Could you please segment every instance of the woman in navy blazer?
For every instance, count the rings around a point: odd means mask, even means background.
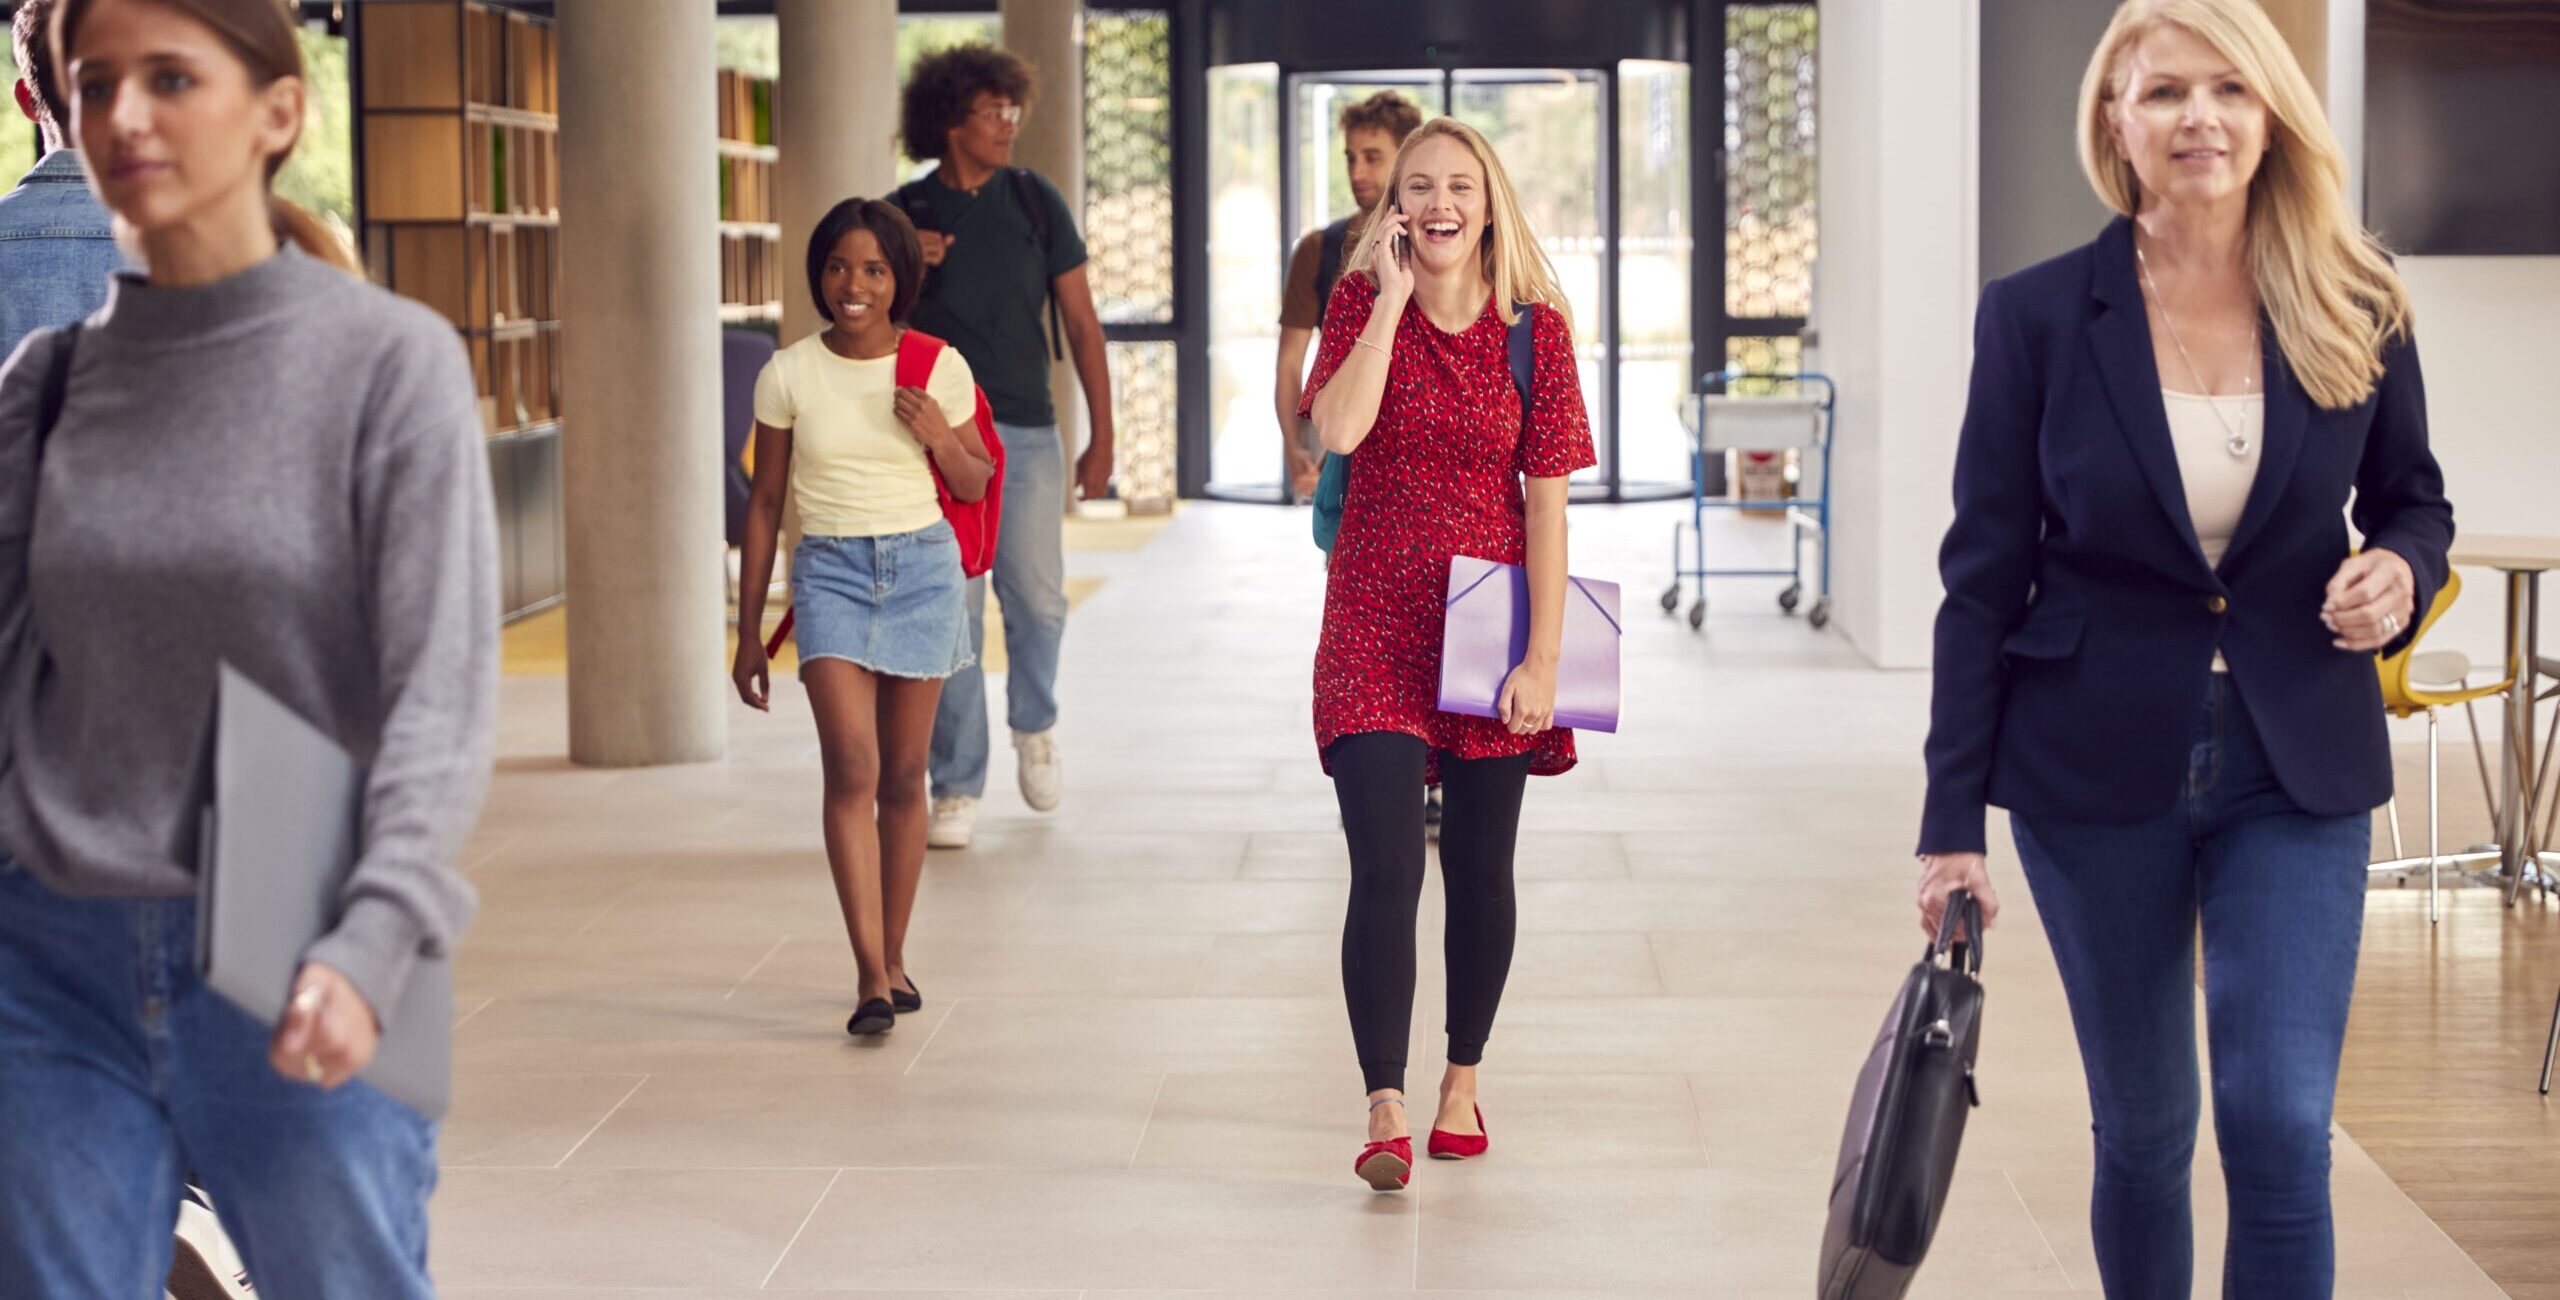
[[[2123,215],[2088,246],[1987,285],[1978,308],[1974,370],[1955,474],[1956,517],[1943,545],[1919,903],[1930,928],[1957,887],[1997,910],[1984,862],[1986,807],[2009,809],[2020,857],[2062,972],[2089,1082],[2096,1158],[2091,1224],[2110,1297],[2187,1297],[2193,1265],[2188,1180],[2199,1113],[2193,939],[2201,926],[2218,1133],[2230,1204],[2226,1295],[2327,1296],[2334,1268],[2328,1192],[2328,1126],[2361,929],[2371,810],[2391,796],[2392,775],[2373,653],[2401,641],[2444,580],[2453,525],[2429,442],[2406,296],[2388,260],[2346,208],[2341,155],[2306,78],[2252,0],[2128,0],[2093,57],[2081,98],[2081,155],[2098,193]]]

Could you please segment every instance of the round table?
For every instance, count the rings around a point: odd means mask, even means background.
[[[2507,576],[2506,619],[2509,663],[2516,669],[2508,706],[2508,760],[2505,764],[2499,834],[2507,902],[2512,906],[2527,875],[2549,866],[2560,854],[2535,854],[2533,844],[2537,763],[2534,712],[2541,663],[2538,648],[2539,580],[2544,572],[2560,568],[2560,536],[2458,535],[2449,558],[2454,565],[2495,568]],[[2539,1090],[2550,1093],[2555,1057],[2560,1057],[2560,999],[2556,999]]]

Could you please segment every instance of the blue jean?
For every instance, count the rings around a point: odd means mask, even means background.
[[[2229,1212],[2222,1294],[2254,1300],[2331,1295],[2335,1268],[2329,1181],[2331,1112],[2361,939],[2370,815],[2316,816],[2301,811],[2277,784],[2247,709],[2227,677],[2216,674],[2180,800],[2157,818],[2130,825],[2079,824],[2017,814],[2012,819],[2018,850],[2064,982],[2090,1090],[2096,1165],[2090,1217],[2102,1281],[2110,1300],[2186,1300],[2194,1271],[2189,1181],[2200,1108],[2194,1012],[2194,943],[2200,920],[2213,1099]]]
[[[158,1300],[169,1269],[180,1184],[190,1178],[209,1193],[262,1298],[300,1300],[356,1296],[419,1300],[434,1294],[427,1273],[427,1203],[437,1179],[436,1125],[362,1081],[327,1092],[279,1077],[267,1060],[268,1029],[202,985],[194,969],[196,907],[192,899],[73,899],[56,894],[0,854],[0,1266],[0,1294],[15,1300]]]
[[[929,756],[932,797],[981,797],[988,777],[990,738],[983,664],[986,593],[990,577],[1004,619],[1009,727],[1016,732],[1041,733],[1056,725],[1058,710],[1055,686],[1067,613],[1063,532],[1067,485],[1063,447],[1057,426],[1026,427],[997,424],[1006,457],[1002,510],[992,573],[970,581],[966,598],[972,663],[946,680],[937,711]]]

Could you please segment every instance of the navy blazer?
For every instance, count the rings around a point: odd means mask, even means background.
[[[2419,359],[2411,339],[2387,344],[2376,392],[2348,410],[2315,408],[2265,326],[2261,467],[2223,560],[2209,567],[2195,534],[2173,448],[2133,249],[2132,222],[2118,218],[2092,244],[1987,285],[1978,304],[1974,364],[1955,470],[1955,516],[1940,553],[1945,596],[1937,622],[1921,852],[1983,852],[1987,806],[2056,819],[2125,824],[2165,813],[2180,794],[2218,650],[2256,725],[2282,789],[2305,811],[2322,816],[2368,811],[2389,799],[2393,782],[2374,655],[2338,650],[2320,617],[2328,582],[2351,552],[2345,506],[2368,545],[2400,554],[2415,574],[2415,610],[2425,611],[2444,581],[2455,526],[2429,446]]]

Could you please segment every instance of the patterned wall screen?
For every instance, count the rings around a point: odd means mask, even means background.
[[[1816,7],[1812,4],[1741,4],[1729,7],[1725,56],[1727,315],[1743,320],[1807,316],[1811,300],[1811,269],[1816,247]]]
[[[1168,509],[1177,492],[1178,356],[1175,344],[1158,337],[1126,338],[1132,327],[1169,326],[1175,323],[1171,47],[1168,15],[1161,11],[1092,9],[1085,14],[1084,89],[1086,98],[1085,225],[1090,277],[1099,317],[1114,336],[1107,346],[1116,427],[1118,493],[1135,510]]]
[[[1173,342],[1113,342],[1107,345],[1118,439],[1116,457],[1119,494],[1136,512],[1168,507],[1176,495],[1178,384],[1178,354]]]
[[[1086,163],[1086,233],[1091,259],[1091,277],[1101,320],[1107,324],[1170,324],[1173,319],[1173,204],[1171,142],[1171,68],[1168,18],[1163,12],[1091,11],[1085,23]]]
[[[1800,368],[1802,360],[1801,338],[1790,335],[1777,337],[1731,336],[1727,339],[1727,368],[1744,375],[1791,374]],[[1792,393],[1796,386],[1793,381],[1756,380],[1747,378],[1733,382],[1727,391],[1738,396],[1764,396]]]

